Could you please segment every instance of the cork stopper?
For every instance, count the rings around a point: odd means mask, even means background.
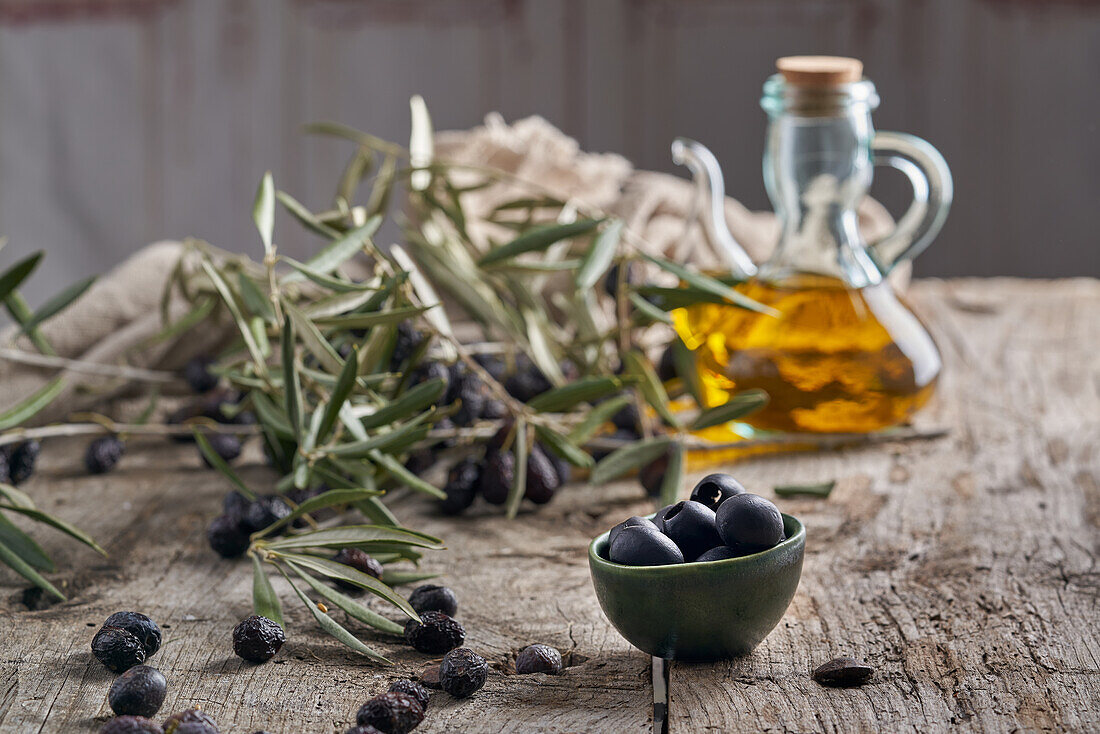
[[[862,79],[863,63],[857,59],[844,57],[822,56],[791,56],[778,59],[776,63],[779,72],[788,84],[810,87],[827,87],[858,82]]]

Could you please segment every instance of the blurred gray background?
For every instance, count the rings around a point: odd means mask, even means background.
[[[259,251],[248,211],[258,178],[270,167],[278,184],[315,209],[327,206],[349,147],[300,134],[303,122],[332,119],[405,143],[410,94],[424,95],[438,129],[474,126],[492,109],[511,119],[540,113],[591,150],[620,152],[641,168],[672,171],[668,143],[681,134],[711,145],[725,167],[729,192],[752,208],[769,208],[759,171],[765,119],[758,105],[761,85],[781,54],[822,53],[858,56],[883,97],[875,125],[921,135],[941,149],[954,170],[955,208],[939,240],[918,262],[919,275],[1013,275],[1038,277],[1100,275],[1095,218],[1100,201],[1100,84],[1100,2],[1089,0],[0,0],[0,232],[11,239],[0,266],[32,250],[45,249],[48,256],[25,290],[32,303],[81,276],[105,270],[150,240],[195,235],[229,249]],[[888,171],[874,189],[897,213],[908,192]],[[280,244],[292,252],[307,245],[284,234]]]

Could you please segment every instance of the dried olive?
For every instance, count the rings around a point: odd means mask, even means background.
[[[117,436],[106,436],[93,441],[88,445],[84,459],[87,470],[93,474],[101,474],[111,471],[119,461],[124,452],[124,444]]]
[[[205,727],[201,734],[218,734],[218,728],[214,718],[197,708],[192,708],[170,715],[163,724],[165,734],[176,734],[177,730],[186,725],[195,727],[197,732],[199,727]]]
[[[208,442],[214,453],[220,457],[225,462],[229,463],[237,459],[240,455],[242,448],[241,438],[233,434],[217,433],[211,433],[206,436]],[[204,454],[200,452],[201,457],[205,465],[212,468],[213,466]]]
[[[95,635],[92,640],[91,647],[93,655],[110,670],[119,673],[144,662],[146,656],[145,649],[140,639],[128,631],[117,627],[103,627]]]
[[[400,679],[390,684],[389,692],[394,692],[403,693],[411,696],[416,699],[426,711],[430,698],[430,693],[424,686],[409,679]]]
[[[8,481],[13,485],[18,485],[30,478],[35,472],[37,459],[40,453],[41,445],[37,440],[29,440],[6,448],[8,468]]]
[[[433,585],[422,585],[413,590],[408,599],[409,603],[418,614],[433,611],[440,612],[452,618],[456,615],[458,607],[457,598],[453,590],[445,586]]]
[[[357,724],[361,726],[371,726],[385,734],[406,734],[419,725],[424,719],[424,709],[416,698],[406,693],[391,691],[372,698],[361,707],[357,714]]]
[[[839,657],[822,664],[813,671],[813,679],[824,686],[837,687],[852,687],[859,686],[867,682],[873,674],[874,668],[862,661],[849,657]]]
[[[164,734],[164,730],[156,722],[142,716],[120,716],[106,722],[99,730],[99,734]]]
[[[447,498],[440,501],[440,508],[445,515],[454,515],[459,514],[470,506],[474,501],[481,477],[481,463],[472,456],[467,456],[452,467],[449,472],[447,481],[443,488]]]
[[[419,652],[430,654],[441,654],[461,646],[465,638],[465,631],[462,624],[442,612],[428,611],[420,615],[421,621],[411,619],[406,622],[404,633],[406,641]]]
[[[661,492],[663,482],[668,469],[670,458],[667,453],[660,456],[640,469],[638,474],[639,482],[645,490],[648,496],[653,497],[658,497]]]
[[[211,548],[221,556],[225,558],[236,558],[242,556],[247,550],[250,545],[249,531],[242,526],[241,520],[238,516],[224,514],[213,519],[207,529],[207,539]]]
[[[129,611],[121,611],[110,615],[104,623],[103,627],[115,627],[123,629],[132,634],[140,641],[144,649],[146,657],[150,657],[158,651],[162,640],[162,634],[158,625],[145,614]]]
[[[468,648],[458,648],[447,653],[440,664],[439,671],[440,684],[443,690],[457,698],[464,698],[470,696],[482,687],[487,680],[488,670],[488,664],[484,658]]]
[[[108,700],[111,709],[118,715],[129,715],[151,717],[160,709],[167,692],[167,682],[165,676],[158,670],[146,665],[138,665],[127,670],[113,683],[109,691]]]
[[[234,629],[232,637],[234,651],[238,656],[247,661],[257,663],[263,663],[272,658],[279,650],[285,642],[285,635],[282,628],[275,622],[265,617],[258,615],[252,615],[239,623]]]
[[[541,644],[534,644],[523,649],[517,656],[515,665],[517,674],[543,673],[554,675],[560,673],[563,666],[561,653],[555,648]]]

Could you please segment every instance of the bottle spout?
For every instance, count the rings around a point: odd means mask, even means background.
[[[748,279],[756,274],[757,268],[748,254],[729,231],[725,216],[725,196],[723,176],[717,160],[710,150],[699,142],[684,138],[677,138],[673,141],[671,150],[674,163],[685,166],[691,171],[700,195],[706,203],[706,208],[701,217],[704,231],[712,246],[728,263],[732,274],[739,279]]]

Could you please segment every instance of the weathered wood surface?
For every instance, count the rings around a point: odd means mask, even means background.
[[[840,483],[829,500],[777,500],[808,524],[807,560],[801,587],[783,623],[752,655],[731,663],[671,668],[671,731],[786,731],[1097,730],[1100,726],[1100,599],[1096,558],[1100,537],[1100,398],[1100,283],[998,281],[919,282],[912,296],[937,337],[947,363],[940,393],[917,423],[953,429],[947,439],[815,455],[787,455],[746,461],[735,470],[750,488],[767,495],[775,484],[838,478]],[[33,531],[59,562],[71,601],[38,611],[26,610],[17,578],[0,570],[0,732],[94,732],[109,714],[105,694],[114,677],[91,658],[87,643],[108,613],[125,608],[143,610],[165,625],[166,643],[152,661],[171,681],[164,712],[201,704],[230,732],[342,732],[362,702],[397,677],[419,670],[427,659],[396,643],[371,641],[399,662],[394,670],[375,667],[324,636],[301,606],[287,602],[292,638],[273,663],[244,665],[229,650],[229,630],[250,608],[248,563],[217,560],[205,546],[203,531],[226,488],[219,476],[202,468],[193,447],[149,442],[133,446],[117,472],[101,478],[84,477],[77,444],[49,443],[40,475],[24,486],[44,508],[91,531],[112,554],[105,560],[49,532]],[[603,619],[591,590],[584,547],[591,536],[646,505],[630,483],[599,489],[569,487],[554,503],[511,524],[486,509],[464,519],[436,518],[418,498],[395,504],[399,516],[414,527],[445,536],[450,549],[426,561],[458,591],[470,645],[499,665],[483,692],[461,703],[438,694],[419,732],[638,732],[652,727],[649,658],[629,647]],[[848,691],[821,688],[808,677],[813,666],[840,653],[864,657],[880,669],[870,686]],[[508,655],[535,640],[556,645],[573,665],[560,677],[506,675]],[[269,476],[257,466],[246,473],[258,482]]]
[[[671,672],[671,732],[759,730],[768,732],[849,731],[1097,731],[1100,727],[1100,568],[1100,283],[1084,280],[1058,283],[1011,281],[920,282],[912,300],[934,330],[947,365],[936,400],[917,422],[951,427],[951,436],[936,441],[849,452],[755,460],[739,468],[738,475],[750,488],[834,478],[840,481],[829,500],[777,500],[783,509],[802,518],[807,526],[807,556],[799,592],[781,625],[747,658],[714,666],[674,665]],[[809,678],[813,667],[838,655],[860,656],[879,668],[871,684],[859,689],[825,690]]]

